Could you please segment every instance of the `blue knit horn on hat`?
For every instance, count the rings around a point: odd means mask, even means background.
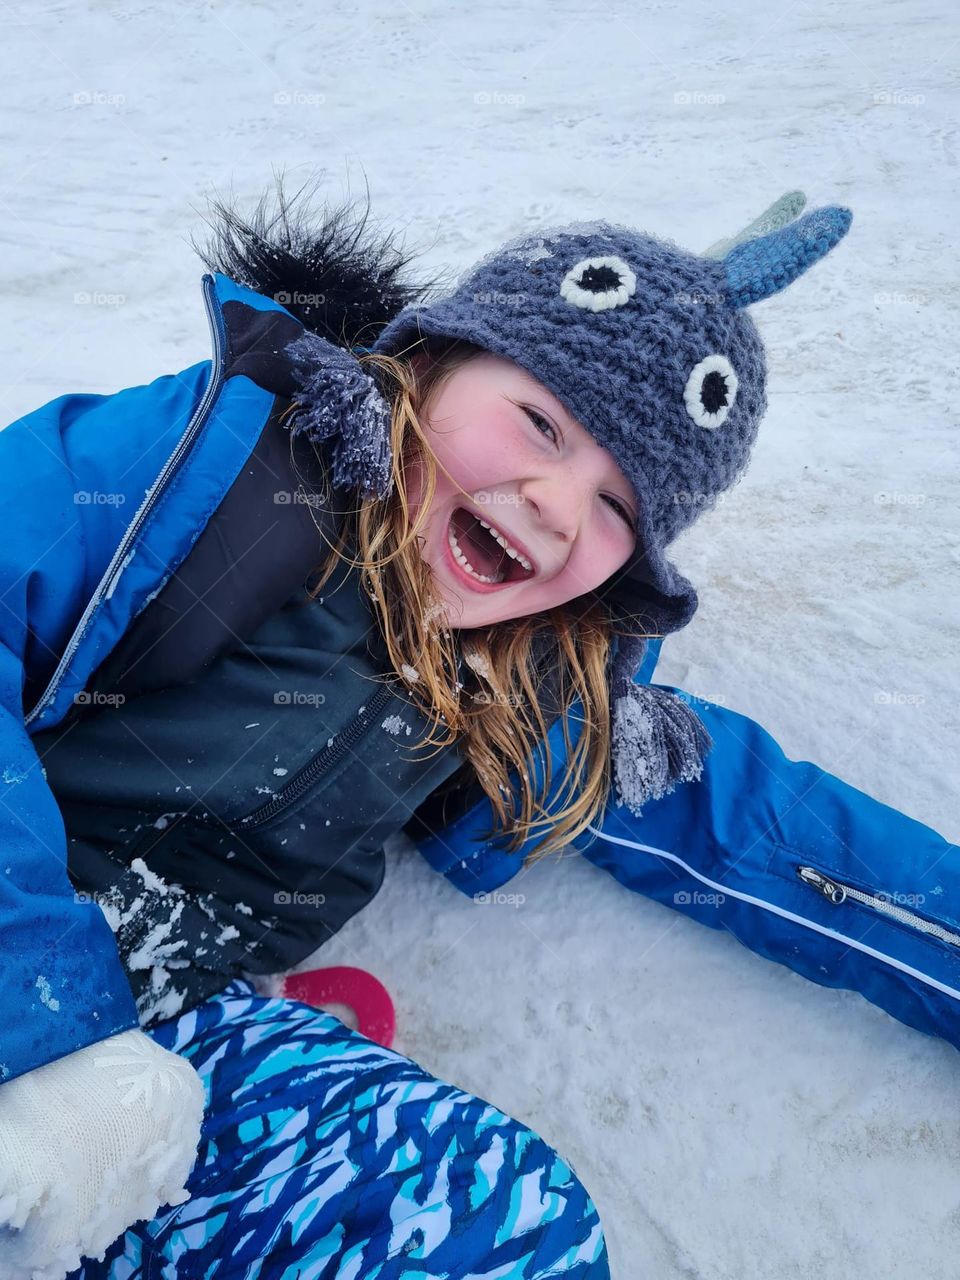
[[[617,798],[639,816],[643,804],[700,775],[712,739],[690,705],[674,693],[634,682],[649,636],[664,636],[688,624],[698,605],[696,590],[666,557],[665,548],[743,475],[766,405],[765,348],[745,307],[786,287],[827,253],[846,234],[852,215],[847,208],[828,206],[797,217],[805,202],[802,193],[788,192],[739,234],[699,255],[648,234],[604,221],[576,223],[514,238],[473,265],[446,297],[403,307],[385,327],[370,350],[399,356],[426,335],[464,339],[518,363],[559,397],[571,414],[610,452],[633,486],[639,510],[634,555],[599,589],[616,623],[617,637],[611,674],[612,766]],[[306,409],[306,420],[320,431],[338,431],[347,475],[366,459],[375,468],[374,492],[389,467],[389,420],[368,385],[340,365],[318,384],[364,404],[362,439],[355,449],[349,443],[352,414]]]

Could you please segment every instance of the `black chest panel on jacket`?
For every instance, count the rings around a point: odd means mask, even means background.
[[[274,412],[255,451],[176,572],[139,614],[88,683],[88,703],[33,739],[67,827],[70,875],[77,889],[98,897],[111,920],[144,1024],[194,1006],[239,973],[281,973],[306,958],[376,893],[384,874],[383,844],[463,762],[456,745],[417,751],[429,724],[396,679],[383,680],[390,667],[375,616],[355,570],[340,562],[317,600],[308,599],[306,583],[328,552],[317,523],[333,541],[337,526],[328,505],[297,501],[298,477],[320,477],[312,446],[297,447],[291,472],[290,437]]]

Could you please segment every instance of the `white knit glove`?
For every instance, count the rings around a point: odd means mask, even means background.
[[[188,1060],[165,1049],[140,1030],[132,1028],[0,1085],[0,1275],[5,1280],[60,1280],[86,1257],[100,1260],[109,1245],[135,1222],[154,1217],[161,1206],[181,1204],[189,1198],[184,1186],[195,1161],[205,1101],[203,1084]]]

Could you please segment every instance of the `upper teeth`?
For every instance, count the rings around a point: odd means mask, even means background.
[[[488,530],[495,539],[506,551],[509,556],[517,560],[527,571],[532,571],[533,567],[530,561],[518,551],[492,526],[477,516],[479,524]]]

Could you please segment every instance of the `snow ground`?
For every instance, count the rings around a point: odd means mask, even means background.
[[[697,619],[665,645],[657,678],[734,707],[768,727],[791,757],[811,760],[958,839],[956,658],[959,636],[957,258],[952,232],[958,193],[958,18],[937,3],[715,5],[658,1],[645,5],[374,3],[38,3],[4,8],[0,258],[3,422],[69,390],[112,391],[194,363],[209,353],[197,262],[187,242],[208,193],[233,191],[252,202],[280,165],[294,178],[325,167],[333,200],[371,188],[373,214],[423,248],[425,272],[458,271],[516,231],[573,218],[610,217],[700,249],[743,225],[784,190],[801,187],[815,204],[849,203],[855,220],[848,238],[802,281],[752,309],[770,351],[770,406],[747,478],[673,547],[676,561],[702,591]],[[539,866],[511,887],[527,897],[521,908],[470,903],[408,850],[396,852],[381,896],[316,957],[370,967],[395,993],[401,1051],[533,1125],[573,1163],[599,1204],[616,1278],[956,1277],[960,1227],[960,1062],[954,1048],[904,1027],[854,994],[820,988],[665,908],[630,893],[578,858]]]

